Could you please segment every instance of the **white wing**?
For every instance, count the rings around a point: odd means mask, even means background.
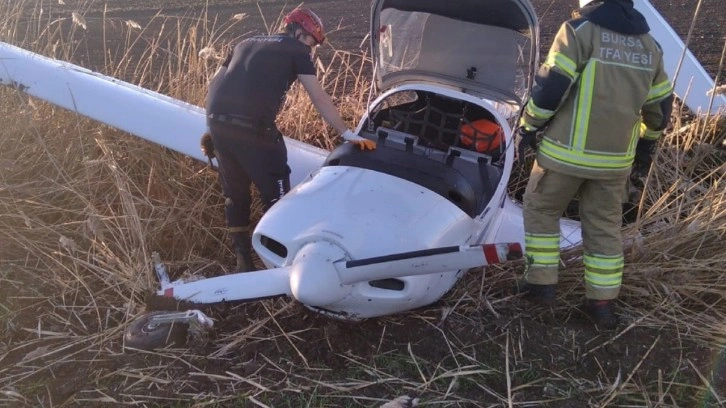
[[[200,139],[206,128],[205,112],[202,108],[89,70],[69,63],[48,58],[8,44],[0,42],[0,83],[9,86],[69,110],[200,160],[205,161],[200,149]],[[291,173],[291,184],[296,185],[321,164],[329,152],[286,137]]]

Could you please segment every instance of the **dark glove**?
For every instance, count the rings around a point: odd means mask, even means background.
[[[633,179],[645,178],[650,170],[654,153],[656,149],[657,140],[644,139],[642,137],[638,142],[636,147],[635,156],[631,173],[630,178]]]
[[[524,163],[525,159],[525,155],[527,147],[532,148],[535,152],[537,149],[537,134],[538,130],[528,130],[523,126],[519,126],[515,132],[516,159],[522,164]]]
[[[210,160],[215,157],[214,149],[214,145],[211,136],[209,132],[205,132],[200,140],[200,144],[201,150],[205,156],[209,158]]]

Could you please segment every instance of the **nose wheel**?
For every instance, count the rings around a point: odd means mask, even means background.
[[[126,347],[144,350],[152,350],[168,346],[183,347],[187,342],[190,335],[197,335],[204,332],[213,326],[212,320],[199,310],[191,310],[184,312],[174,312],[158,311],[145,314],[133,321],[126,329],[124,335],[124,343]]]

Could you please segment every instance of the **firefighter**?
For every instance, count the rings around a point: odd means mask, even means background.
[[[341,133],[344,140],[355,143],[362,149],[375,149],[375,142],[359,137],[348,129],[329,96],[318,82],[312,56],[312,49],[325,41],[324,27],[319,17],[309,8],[296,8],[284,18],[284,31],[277,34],[251,37],[238,43],[215,74],[210,83],[206,102],[207,122],[211,138],[202,139],[202,148],[206,154],[216,156],[224,194],[226,219],[237,260],[237,271],[253,271],[249,231],[251,198],[250,186],[253,182],[259,190],[265,211],[290,190],[289,168],[287,164],[287,152],[283,137],[274,124],[285,95],[294,81],[299,80],[310,97],[313,104],[327,123]]]
[[[584,273],[586,292],[584,309],[598,327],[612,330],[618,323],[612,304],[620,292],[624,263],[621,228],[623,194],[629,177],[644,177],[649,170],[657,141],[669,122],[672,105],[672,85],[664,70],[662,49],[650,34],[646,19],[634,8],[631,0],[584,1],[572,18],[561,25],[544,63],[537,74],[530,98],[523,111],[515,136],[517,147],[514,153],[522,163],[527,148],[536,149],[536,157],[524,195],[524,220],[526,265],[523,279],[517,282],[516,289],[529,300],[546,305],[554,304],[558,276],[560,231],[559,220],[571,199],[577,195],[582,226]]]

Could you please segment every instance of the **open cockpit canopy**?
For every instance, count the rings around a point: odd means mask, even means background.
[[[528,0],[375,0],[372,7],[371,28],[372,49],[376,64],[376,79],[378,87],[383,90],[405,83],[418,82],[447,86],[488,100],[521,106],[526,97],[535,73],[538,49],[538,27],[535,13]]]

